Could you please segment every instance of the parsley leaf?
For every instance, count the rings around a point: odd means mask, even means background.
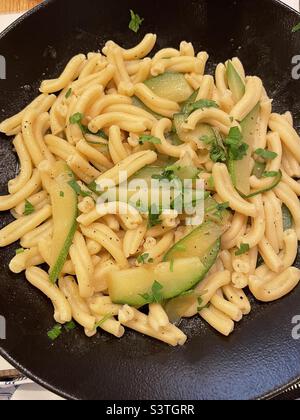
[[[219,162],[221,163],[225,163],[227,160],[227,158],[225,150],[220,146],[216,144],[214,144],[211,149],[210,153],[210,157],[213,162],[215,163]]]
[[[158,144],[162,144],[161,140],[158,138],[151,135],[141,135],[139,139],[139,144],[143,145],[143,144],[147,143]]]
[[[227,160],[227,156],[225,147],[224,147],[222,139],[220,135],[215,131],[215,135],[205,135],[201,137],[200,136],[200,141],[204,142],[204,144],[209,145],[211,146],[210,151],[210,156],[211,160],[215,163],[219,162],[224,164]]]
[[[267,171],[263,173],[262,176],[264,178],[270,178],[277,177],[279,173],[278,171]]]
[[[292,33],[295,33],[299,31],[300,29],[300,22],[292,28]]]
[[[23,215],[27,216],[32,214],[35,210],[35,208],[26,198],[25,203],[25,208],[23,214]]]
[[[240,256],[246,253],[250,250],[250,248],[249,244],[241,244],[240,248],[235,253],[236,256]]]
[[[83,134],[89,134],[97,136],[105,139],[108,140],[108,138],[104,131],[102,130],[100,130],[96,133],[91,132],[86,125],[83,124],[82,121],[84,119],[84,115],[81,113],[75,113],[69,118],[69,122],[72,124],[77,124],[81,130]]]
[[[72,115],[69,120],[71,124],[79,124],[81,123],[83,118],[84,118],[84,115],[81,113],[76,113]]]
[[[146,254],[143,254],[137,257],[137,262],[140,264],[146,264],[148,262],[149,258],[150,255],[148,253],[144,253]]]
[[[66,100],[67,99],[71,96],[72,92],[72,90],[70,87],[65,96]]]
[[[132,10],[130,10],[131,20],[129,24],[129,29],[136,33],[139,31],[140,27],[144,20],[143,18],[142,18]]]
[[[161,292],[162,292],[163,286],[159,283],[156,281],[152,284],[151,293],[147,294],[140,295],[145,301],[145,302],[150,304],[153,303],[159,303],[163,301],[164,299]]]
[[[210,176],[210,177],[207,182],[208,183],[208,187],[213,190],[215,189],[215,184],[213,176]]]
[[[228,153],[230,160],[242,160],[247,154],[249,148],[249,144],[243,143],[243,137],[239,127],[232,127],[230,130],[228,137],[225,140],[225,144],[227,145],[228,149]]]
[[[20,248],[15,251],[16,255],[18,255],[24,252],[25,250],[22,248]]]
[[[197,308],[197,312],[200,312],[203,308],[203,299],[200,297],[198,297],[197,301],[199,306]]]
[[[67,323],[64,326],[65,330],[67,331],[71,331],[75,329],[76,327],[76,323],[75,325],[74,321],[71,321]]]
[[[157,206],[153,205],[155,206],[151,206],[149,210],[149,220],[148,224],[150,228],[158,225],[162,223],[160,219],[160,218],[162,211],[162,210],[157,208]]]
[[[72,180],[68,182],[68,183],[73,190],[74,190],[76,194],[82,197],[90,197],[92,194],[92,192],[87,191],[83,191],[76,181],[74,180]]]
[[[65,195],[63,191],[60,191],[60,197],[62,197],[62,199]]]
[[[271,160],[275,159],[278,155],[277,153],[260,148],[255,151],[255,154],[267,160]]]
[[[56,324],[47,334],[50,340],[55,341],[62,333],[62,325],[58,324]]]
[[[111,318],[112,318],[112,314],[111,313],[107,313],[100,321],[95,324],[95,329],[96,329],[100,327],[107,321]]]
[[[202,110],[205,108],[219,108],[218,104],[214,101],[212,100],[202,99],[200,100],[189,104],[184,108],[184,112],[188,114],[189,115],[195,111],[200,109]]]

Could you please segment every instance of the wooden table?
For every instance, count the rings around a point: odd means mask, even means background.
[[[33,7],[40,3],[41,3],[42,0],[1,0],[0,3],[0,13],[18,12],[28,10]]]

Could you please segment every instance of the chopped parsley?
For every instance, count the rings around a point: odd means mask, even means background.
[[[65,195],[63,191],[60,191],[60,197],[62,197],[62,199]]]
[[[47,334],[49,338],[51,341],[55,341],[62,333],[62,325],[58,324],[56,324]]]
[[[72,95],[72,90],[70,87],[65,96],[66,100],[67,99]]]
[[[193,103],[190,103],[184,107],[184,112],[189,115],[197,110],[201,109],[202,110],[205,108],[219,108],[218,104],[214,101],[212,100],[202,99]]]
[[[295,33],[299,31],[300,29],[300,22],[292,28],[292,33]]]
[[[210,145],[210,156],[211,160],[215,163],[220,162],[220,163],[224,163],[227,161],[227,157],[226,150],[224,146],[221,138],[218,139],[216,134],[214,135],[210,135],[212,136],[205,135],[200,138],[200,141],[204,142],[206,145]]]
[[[174,270],[174,260],[173,258],[170,262],[170,272],[172,272],[173,274]]]
[[[65,330],[67,331],[71,331],[75,329],[76,327],[76,323],[75,325],[74,321],[71,321],[67,323],[64,326]]]
[[[141,135],[139,139],[139,144],[142,145],[146,143],[159,144],[161,144],[162,143],[160,139],[154,136],[150,135]]]
[[[25,250],[22,248],[20,248],[15,251],[16,255],[20,255],[18,254],[24,253]]]
[[[209,176],[211,177],[208,179],[208,187],[213,190],[215,189],[215,184],[213,176]]]
[[[250,248],[249,244],[241,244],[240,248],[235,253],[236,256],[240,256],[248,252],[249,252]]]
[[[83,191],[76,181],[74,180],[72,180],[68,182],[68,183],[72,189],[76,192],[76,194],[82,197],[90,197],[92,194],[92,192],[87,191]]]
[[[35,210],[35,208],[26,198],[25,203],[25,208],[23,214],[23,215],[27,216],[32,214]]]
[[[111,313],[107,313],[100,321],[95,324],[95,329],[96,329],[100,327],[107,321],[111,318],[112,318],[112,314]]]
[[[150,304],[153,303],[159,303],[163,301],[164,299],[162,293],[163,286],[161,284],[156,281],[152,284],[151,292],[146,294],[140,295],[145,301],[145,302]]]
[[[147,253],[146,253],[144,254],[143,254],[139,256],[138,255],[137,262],[140,264],[153,263],[153,259],[151,257],[149,260],[149,256],[151,256]]]
[[[246,156],[249,148],[249,145],[243,142],[243,137],[239,127],[232,127],[230,130],[228,137],[225,139],[225,143],[227,147],[229,159],[234,161],[241,160]]]
[[[129,25],[129,29],[136,33],[139,31],[140,27],[144,20],[143,18],[142,18],[132,10],[130,10],[131,19]]]
[[[262,176],[264,178],[271,178],[276,177],[280,174],[279,173],[278,171],[267,171],[263,173]]]
[[[161,224],[160,215],[161,217],[162,210],[157,208],[157,206],[153,205],[149,210],[149,220],[148,224],[150,228]]]
[[[200,312],[203,308],[203,299],[200,297],[198,297],[197,301],[199,306],[197,308],[197,312]]]
[[[261,157],[266,160],[272,160],[279,156],[278,155],[278,154],[274,152],[266,150],[260,148],[255,151],[255,154]]]
[[[214,214],[220,218],[222,218],[222,213],[231,206],[229,202],[225,202],[225,203],[216,204],[216,205],[210,207],[205,211],[208,213],[214,212]]]
[[[104,131],[102,130],[100,130],[96,133],[91,132],[86,125],[83,124],[82,121],[85,118],[83,114],[81,113],[76,113],[72,115],[69,120],[71,124],[77,124],[81,130],[83,134],[88,134],[97,136],[103,138],[107,140],[108,138]]]

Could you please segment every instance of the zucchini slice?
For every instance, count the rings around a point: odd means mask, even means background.
[[[176,102],[181,103],[187,100],[192,94],[193,90],[185,79],[184,75],[180,73],[167,72],[163,74],[156,77],[151,78],[144,82],[146,86],[150,89],[157,95],[163,98],[171,100]]]
[[[68,255],[77,227],[77,221],[76,221],[78,213],[77,207],[78,203],[78,199],[77,195],[69,183],[75,180],[72,172],[65,162],[59,161],[53,165],[52,171],[53,179],[51,182],[49,191],[50,195],[53,212],[53,224],[54,228],[51,246],[51,259],[52,263],[50,267],[50,280],[53,284],[57,281]]]
[[[260,108],[260,102],[255,107],[246,117],[241,123],[241,127],[243,138],[244,143],[248,144],[249,148],[246,156],[241,160],[229,160],[228,165],[229,170],[234,185],[238,191],[246,196],[250,194],[250,187],[251,165],[251,157],[253,150],[253,146],[255,133],[257,128],[257,121],[259,116]]]
[[[235,103],[239,102],[241,100],[245,93],[245,85],[243,81],[238,72],[234,66],[231,60],[230,59],[227,63],[227,74],[228,84],[231,91],[232,92]]]

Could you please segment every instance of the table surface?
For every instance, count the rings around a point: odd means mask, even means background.
[[[13,393],[12,400],[48,400],[59,399],[59,397],[37,385],[32,383],[32,384],[21,385],[17,390]],[[22,13],[16,13],[14,14],[0,14],[0,33],[10,25],[14,21],[22,15]],[[283,2],[299,11],[300,5],[300,0],[283,0]],[[4,359],[0,357],[0,370],[7,370],[12,368]],[[8,393],[14,390],[5,390],[5,392],[0,390],[0,401],[1,397],[6,399],[10,394]]]

